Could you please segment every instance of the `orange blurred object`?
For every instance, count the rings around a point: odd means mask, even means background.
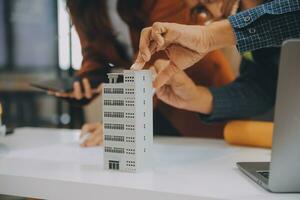
[[[250,121],[231,121],[225,126],[224,131],[224,137],[226,141],[230,144],[234,145],[249,146],[255,147],[270,148],[272,147],[272,143],[273,131],[274,124],[270,122]]]

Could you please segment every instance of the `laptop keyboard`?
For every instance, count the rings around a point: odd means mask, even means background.
[[[257,173],[258,173],[267,179],[269,179],[269,171],[257,171]]]

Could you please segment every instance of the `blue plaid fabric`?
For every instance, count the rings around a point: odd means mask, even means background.
[[[252,53],[254,61],[243,58],[240,67],[240,76],[233,82],[227,85],[217,88],[209,88],[213,96],[213,112],[209,115],[200,115],[201,120],[207,123],[230,120],[237,119],[248,119],[265,113],[273,108],[276,98],[276,93],[278,74],[280,48],[271,47],[273,48],[265,48],[253,51]]]
[[[273,0],[273,1],[263,4],[255,8],[244,11],[237,14],[228,18],[234,30],[237,41],[237,47],[240,52],[250,51],[261,48],[268,47],[280,46],[284,40],[295,38],[300,38],[300,0]]]

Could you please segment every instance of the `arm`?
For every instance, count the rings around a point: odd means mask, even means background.
[[[266,3],[254,8],[241,12],[236,15],[230,16],[228,19],[233,27],[236,40],[237,48],[241,52],[258,49],[266,47],[279,46],[281,45],[283,41],[292,38],[296,38],[300,37],[300,0],[273,0],[272,2]]]
[[[101,88],[99,84],[105,80],[106,76],[105,76],[109,68],[104,68],[102,62],[102,58],[98,54],[97,46],[90,42],[89,41],[84,33],[76,25],[74,22],[77,33],[78,33],[81,45],[83,58],[81,68],[76,74],[75,82],[73,84],[73,90],[69,92],[58,92],[48,91],[48,94],[65,99],[71,104],[75,105],[80,106],[87,104],[96,96],[101,93]]]
[[[101,89],[100,84],[107,80],[106,74],[110,72],[111,68],[108,63],[112,62],[116,66],[128,66],[129,62],[120,56],[120,49],[118,45],[113,38],[108,37],[101,32],[97,33],[94,37],[88,37],[84,31],[80,27],[75,20],[73,20],[75,27],[79,37],[81,46],[83,59],[82,61],[80,70],[76,74],[77,78],[76,79],[77,81],[73,85],[73,90],[70,92],[61,93],[59,92],[50,92],[48,93],[68,100],[72,104],[81,106],[87,104],[99,94],[101,93]]]
[[[154,82],[154,87],[159,88],[162,86],[177,72],[185,69],[202,59],[204,55],[213,50],[227,46],[236,45],[241,52],[260,48],[280,45],[285,40],[291,38],[296,38],[300,37],[300,0],[274,0],[274,1],[261,5],[257,7],[230,17],[229,20],[225,20],[213,23],[207,26],[192,26],[168,23],[156,23],[151,27],[147,28],[142,31],[139,49],[139,53],[136,61],[131,69],[141,69],[150,59],[153,53],[157,51],[164,50],[168,55],[170,61],[170,65],[159,73]]]
[[[279,48],[268,48],[253,52],[253,55],[256,61],[251,61],[243,59],[241,66],[241,73],[240,77],[230,84],[226,86],[218,88],[210,88],[213,97],[211,114],[206,116],[201,115],[202,120],[206,122],[210,122],[228,120],[253,117],[263,113],[269,110],[274,106],[276,90],[279,59]]]

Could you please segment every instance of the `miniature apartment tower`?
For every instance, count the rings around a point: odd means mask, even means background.
[[[103,115],[104,137],[104,169],[132,172],[141,171],[151,166],[151,153],[153,141],[153,129],[152,82],[151,72],[147,70],[131,71],[133,70],[124,70],[124,73],[112,73],[108,74],[109,83],[103,85]]]

